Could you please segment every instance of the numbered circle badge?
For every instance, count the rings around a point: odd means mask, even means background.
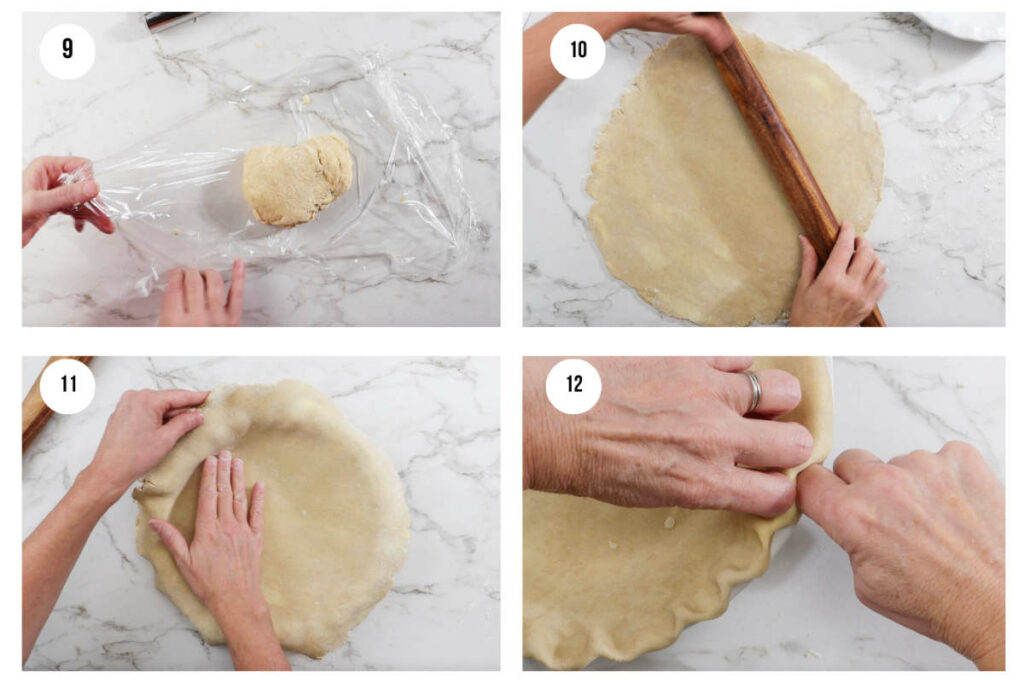
[[[559,30],[550,43],[550,57],[552,65],[560,74],[569,79],[578,80],[590,78],[600,70],[605,60],[605,44],[603,38],[595,29],[583,24],[570,24]]]
[[[601,395],[602,385],[599,373],[589,362],[581,359],[569,359],[558,362],[550,371],[546,380],[546,391],[548,399],[553,406],[562,413],[574,415],[586,413],[596,404]]]
[[[80,361],[72,359],[60,359],[49,365],[43,372],[40,383],[40,393],[45,404],[54,412],[68,415],[77,413],[89,406],[95,394],[95,379],[89,367]]]
[[[64,80],[71,80],[79,78],[88,72],[94,63],[96,53],[94,40],[86,30],[74,24],[61,24],[50,29],[44,36],[40,44],[40,59],[46,71],[56,78]]]

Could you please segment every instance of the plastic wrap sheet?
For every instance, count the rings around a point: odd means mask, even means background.
[[[229,271],[234,258],[243,258],[249,267],[266,267],[277,261],[302,259],[331,266],[332,276],[361,281],[378,281],[392,275],[413,279],[443,279],[455,270],[482,234],[464,183],[458,146],[449,129],[426,100],[397,81],[390,69],[373,55],[354,60],[338,57],[315,59],[285,76],[266,83],[249,83],[220,96],[213,96],[206,108],[166,131],[67,175],[63,182],[77,182],[92,173],[101,192],[86,208],[111,216],[137,264],[131,271],[109,274],[108,283],[95,297],[106,301],[148,295],[170,269],[181,266]],[[262,145],[291,145],[328,132],[337,134],[347,142],[354,161],[353,187],[310,222],[290,229],[268,226],[255,219],[241,192],[242,162],[248,149]]]

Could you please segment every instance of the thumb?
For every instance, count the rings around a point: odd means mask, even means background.
[[[170,523],[164,520],[154,518],[149,520],[148,525],[158,536],[164,545],[169,551],[178,567],[189,566],[189,548],[186,541],[178,529]]]
[[[817,274],[818,268],[818,261],[817,256],[809,240],[803,235],[799,235],[799,239],[801,248],[801,272],[797,287],[797,291],[804,291],[812,284]]]
[[[65,210],[94,198],[99,194],[98,186],[94,180],[88,179],[67,185],[63,185],[49,190],[36,192],[33,202],[33,208],[41,213],[50,214]]]
[[[188,410],[176,415],[159,429],[166,437],[171,445],[175,444],[186,434],[201,425],[203,421],[203,414],[195,410]]]

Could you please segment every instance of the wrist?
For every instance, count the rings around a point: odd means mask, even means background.
[[[560,413],[547,403],[546,396],[539,396],[538,401],[544,402],[538,406],[537,414],[530,420],[529,431],[524,434],[524,488],[548,491],[568,492],[575,490],[572,473],[579,449],[579,435],[576,426],[579,416],[567,416]]]
[[[596,17],[590,25],[599,32],[606,41],[617,33],[634,25],[635,19],[637,13],[625,12],[609,12],[605,13],[598,13]]]
[[[263,626],[271,623],[269,606],[262,594],[257,591],[255,595],[247,597],[232,595],[213,596],[205,603],[227,638],[230,633],[234,633],[246,629]]]
[[[597,31],[606,41],[620,31],[630,26],[634,13],[612,12],[567,12],[559,14],[561,27],[577,23],[589,26]]]
[[[960,596],[959,602],[964,608],[942,616],[942,622],[949,624],[944,628],[940,628],[938,632],[946,635],[942,640],[973,662],[979,670],[1003,670],[1005,666],[1005,592],[1000,589],[1002,578],[993,576],[988,579],[977,575],[972,585],[979,589]]]
[[[981,624],[966,635],[960,635],[958,646],[953,646],[973,662],[979,670],[987,671],[1001,670],[1005,669],[1005,611],[1001,608],[988,615],[985,623]]]
[[[106,509],[113,505],[126,491],[127,487],[96,468],[95,464],[90,464],[79,473],[74,482],[72,488],[76,490],[85,498]]]
[[[972,659],[979,671],[1005,671],[1005,643],[1001,642],[992,647],[985,653],[977,657]]]

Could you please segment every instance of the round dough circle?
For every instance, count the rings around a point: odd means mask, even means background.
[[[311,138],[294,146],[261,146],[249,150],[243,162],[242,191],[256,218],[262,222],[280,227],[291,227],[313,220],[317,214],[349,189],[353,178],[353,162],[346,143],[334,134]]]
[[[789,311],[800,269],[799,224],[700,39],[684,35],[653,52],[600,135],[587,191],[595,200],[589,214],[589,226],[611,274],[633,287],[645,300],[664,313],[706,325],[741,325],[774,322]],[[880,198],[884,153],[880,131],[864,101],[824,63],[804,52],[787,50],[744,32],[737,33],[776,101],[838,219],[851,221],[859,235],[867,231]]]
[[[531,491],[524,493],[524,654],[554,669],[578,669],[600,656],[623,662],[672,644],[686,625],[716,617],[725,612],[733,586],[761,575],[769,566],[771,539],[776,530],[797,522],[799,514],[795,506],[771,520],[729,511],[670,508],[624,508],[583,497]],[[816,443],[809,461],[785,472],[791,479],[812,463],[823,461],[831,448],[832,426],[831,384],[824,359],[803,357],[758,358],[754,368],[781,368],[800,379],[803,395],[800,405],[781,420],[800,422],[812,432]]]
[[[261,587],[271,610],[275,631],[284,648],[318,658],[344,644],[348,634],[390,590],[393,577],[404,562],[409,536],[409,518],[400,481],[391,462],[367,437],[352,427],[327,396],[303,383],[288,379],[272,386],[232,386],[216,388],[202,408],[204,423],[183,438],[132,494],[139,504],[135,535],[139,553],[153,564],[156,584],[193,623],[207,643],[222,644],[225,637],[211,614],[192,592],[157,535],[148,528],[150,518],[170,520],[191,543],[194,528],[198,486],[203,459],[226,449],[244,461],[247,490],[258,480],[266,483]]]

